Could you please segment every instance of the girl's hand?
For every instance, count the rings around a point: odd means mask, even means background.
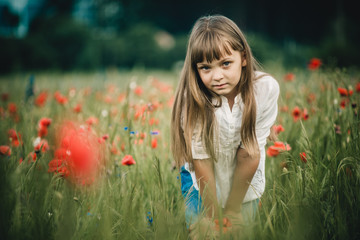
[[[219,235],[219,233],[215,228],[216,225],[215,224],[212,220],[212,219],[207,217],[203,217],[198,221],[190,226],[189,230],[190,232],[189,237],[190,235],[190,239],[194,240],[207,239],[217,239]]]

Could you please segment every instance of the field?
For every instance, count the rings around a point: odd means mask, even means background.
[[[185,223],[183,198],[180,189],[180,175],[174,164],[170,149],[170,117],[173,98],[179,73],[141,70],[127,71],[108,70],[100,73],[54,73],[16,74],[0,78],[0,146],[0,199],[0,239],[188,239],[188,234]],[[266,189],[259,206],[258,214],[253,224],[243,229],[240,239],[360,239],[360,127],[359,116],[360,94],[360,72],[314,67],[304,68],[295,69],[290,73],[277,66],[266,68],[280,83],[279,113],[276,125],[278,142],[268,142],[266,165]],[[220,239],[233,239],[225,234],[221,234]]]

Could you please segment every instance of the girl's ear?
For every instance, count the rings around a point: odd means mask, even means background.
[[[241,66],[244,67],[247,65],[246,56],[245,52],[242,52],[241,57],[241,62],[242,60]]]

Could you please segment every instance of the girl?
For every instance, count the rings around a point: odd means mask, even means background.
[[[258,71],[258,65],[254,58],[243,34],[233,21],[223,16],[216,15],[201,18],[196,21],[189,38],[186,56],[178,87],[176,92],[171,121],[172,150],[177,166],[181,168],[182,193],[186,199],[186,210],[185,214],[187,226],[192,230],[195,222],[213,224],[212,219],[217,219],[222,213],[225,217],[223,222],[226,227],[232,228],[243,221],[250,221],[254,216],[259,199],[265,189],[265,143],[277,115],[277,101],[279,93],[279,87],[277,81],[269,75]],[[201,209],[205,211],[206,217],[199,219]]]

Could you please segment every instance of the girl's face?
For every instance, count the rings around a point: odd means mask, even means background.
[[[219,95],[225,96],[229,101],[233,101],[235,97],[238,93],[236,87],[240,80],[241,75],[242,71],[242,67],[246,66],[246,60],[243,55],[239,51],[235,51],[230,48],[231,55],[224,54],[223,57],[218,60],[214,60],[211,62],[207,62],[205,59],[203,62],[197,63],[197,69],[200,77],[205,86],[211,91],[212,91]]]

